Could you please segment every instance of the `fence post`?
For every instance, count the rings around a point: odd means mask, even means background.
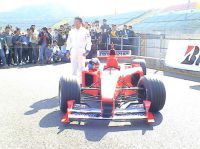
[[[108,36],[107,41],[106,47],[107,49],[105,50],[108,50],[108,46],[110,43],[110,38],[112,37]]]
[[[163,39],[163,35],[160,35],[160,54],[159,56],[160,68],[158,69],[162,70],[161,61],[162,57],[162,53]]]
[[[163,35],[160,35],[160,53],[159,57],[160,61],[162,57],[162,51],[163,39]]]
[[[145,35],[143,34],[141,35],[140,36],[140,51],[139,56],[145,56],[145,50],[146,46]]]
[[[123,38],[121,36],[121,51],[123,48]]]
[[[137,40],[138,45],[137,52],[138,50],[137,55],[140,56],[141,46],[141,42],[140,44],[141,40],[141,36],[140,35],[136,38],[138,38],[138,42]]]

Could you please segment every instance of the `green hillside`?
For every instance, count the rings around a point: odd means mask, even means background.
[[[52,25],[52,28],[59,28],[61,24],[62,25],[68,23],[74,19],[72,18],[66,18],[68,17],[64,18]]]

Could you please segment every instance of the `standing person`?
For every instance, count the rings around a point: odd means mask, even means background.
[[[21,36],[22,48],[22,54],[23,64],[29,63],[28,62],[29,59],[30,61],[29,52],[29,46],[28,48],[29,41],[28,32],[29,34],[29,29],[28,29],[26,34],[24,33],[23,32]]]
[[[63,38],[61,33],[62,31],[63,30],[59,30],[55,29],[54,32],[53,41],[57,41],[59,47],[61,50],[61,46],[63,49],[65,42],[64,38]]]
[[[38,35],[37,36],[37,40],[38,39],[39,31],[37,29],[36,25],[31,25],[30,29],[31,28],[33,28],[34,32],[34,34]],[[39,49],[38,40],[37,43],[36,49],[37,55],[36,53],[37,56],[37,61],[39,58]]]
[[[102,48],[106,49],[109,36],[110,30],[110,28],[108,24],[107,25],[107,20],[105,19],[103,19],[103,25],[101,26],[102,34],[102,41],[103,47]]]
[[[102,34],[101,30],[98,19],[96,22],[95,20],[95,27],[97,39],[97,50],[98,50],[102,42],[102,37],[101,32]]]
[[[69,33],[70,29],[71,31],[71,26],[67,25],[66,26],[65,30],[66,40],[67,40]]]
[[[65,49],[66,51],[66,44],[67,38],[67,34],[65,29],[64,26],[61,25],[60,30],[59,28],[60,36],[60,44],[59,42],[60,49],[64,51]]]
[[[29,33],[30,39],[30,47],[32,50],[31,49],[32,53],[32,59],[35,65],[37,63],[38,59],[38,52],[39,54],[37,46],[38,41],[38,37],[37,33],[36,33],[34,28],[31,27],[30,30],[30,35]]]
[[[90,32],[92,43],[96,43],[97,38],[97,34],[96,30],[95,23],[92,23],[92,25],[89,31],[90,31]]]
[[[132,27],[132,26],[127,27],[129,28],[129,34],[128,32],[129,42],[130,47],[131,46],[130,50],[131,49],[133,55],[137,55],[139,50],[139,46],[138,46],[140,41],[139,40],[139,39],[135,33]]]
[[[127,25],[124,25],[124,27],[122,31],[121,30],[121,35],[123,38],[123,45],[128,45],[129,44],[129,40],[128,36],[129,32]]]
[[[113,23],[112,28],[110,33],[111,39],[111,43],[115,44],[119,44],[119,37],[118,39],[119,35],[119,34],[117,30],[117,26],[114,24]]]
[[[99,20],[95,21],[95,28],[97,39],[98,40],[100,40],[101,36],[101,29],[99,25],[99,21],[97,21]]]
[[[99,34],[100,32],[101,34],[101,29],[99,33],[98,31],[98,29],[95,22],[93,23],[92,24],[92,25],[89,31],[90,31],[91,41],[92,39],[92,45],[90,53],[88,54],[86,58],[89,59],[94,58],[92,57],[96,57],[97,53],[97,51],[99,43]]]
[[[5,28],[4,36],[7,44],[7,49],[8,47],[7,51],[8,49],[8,54],[6,58],[7,60],[7,64],[10,65],[12,64],[13,54],[13,45],[12,40],[13,36],[12,29],[10,25],[7,25]]]
[[[85,61],[86,57],[91,49],[91,44],[92,46],[91,39],[89,31],[82,26],[82,20],[80,17],[76,17],[74,21],[74,24],[75,28],[74,28],[69,32],[69,36],[67,40],[67,50],[69,50],[71,54],[72,72],[72,74],[79,77],[79,78],[81,82],[81,72],[84,67],[85,63]]]
[[[44,64],[46,61],[46,56],[45,54],[47,49],[50,44],[51,46],[52,40],[52,39],[51,35],[48,31],[46,27],[45,26],[39,34],[39,43],[38,41],[39,47],[39,58],[40,64]]]
[[[12,39],[12,41],[14,48],[14,66],[18,65],[22,65],[22,49],[21,34],[20,36],[21,32],[20,28],[16,28],[15,34]]]
[[[128,34],[129,40],[129,44],[132,45],[135,39],[134,37],[136,37],[136,35],[134,31],[133,30],[132,26],[129,26],[128,29],[129,30]]]
[[[52,39],[51,43],[53,43],[54,30],[51,29],[53,28],[49,28],[47,29],[49,34],[50,34],[52,38],[50,39]]]
[[[30,29],[29,27],[27,30],[27,36],[26,34],[27,38],[27,44],[28,42],[27,48],[28,46],[27,50],[29,51],[27,51],[28,59],[28,63],[30,63],[30,65],[33,61],[33,50],[31,46],[30,38],[31,34]]]
[[[3,67],[3,68],[7,68],[8,66],[6,62],[6,58],[4,48],[7,48],[7,45],[4,37],[3,34],[2,28],[0,28],[0,58],[2,59]]]

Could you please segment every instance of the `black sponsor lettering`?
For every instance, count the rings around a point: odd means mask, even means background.
[[[121,56],[119,55],[125,56],[126,55],[130,55],[130,51],[129,50],[117,51],[118,50],[115,51],[117,56],[118,55]],[[99,56],[108,56],[109,55],[109,51],[99,51]]]
[[[200,55],[195,64],[195,65],[199,66],[200,64]]]
[[[182,63],[183,64],[193,65],[195,63],[195,65],[199,65],[200,61],[200,57],[197,57],[197,55],[198,55],[200,51],[198,46],[195,46],[194,52],[191,54],[193,55],[189,54]],[[196,63],[194,62],[196,61]]]

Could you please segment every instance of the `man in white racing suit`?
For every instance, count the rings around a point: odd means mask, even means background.
[[[72,76],[73,75],[80,77],[78,78],[81,79],[81,73],[83,69],[85,66],[85,61],[86,57],[91,49],[91,45],[92,45],[91,41],[91,37],[89,31],[82,26],[82,19],[78,17],[76,17],[74,21],[74,29],[72,29],[69,33],[69,35],[67,41],[67,50],[69,50],[71,55],[72,72]]]

